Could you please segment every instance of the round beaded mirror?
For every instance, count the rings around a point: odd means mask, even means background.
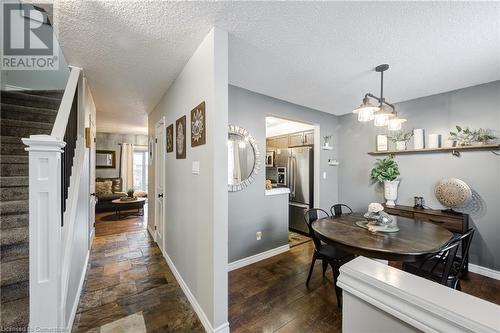
[[[229,125],[228,138],[227,144],[228,150],[228,190],[233,192],[242,190],[253,182],[260,168],[260,155],[257,143],[247,130],[237,125]]]

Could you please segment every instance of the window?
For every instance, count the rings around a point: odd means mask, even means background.
[[[134,151],[134,189],[143,191],[147,192],[148,168],[148,154],[147,150],[139,149],[136,148]]]

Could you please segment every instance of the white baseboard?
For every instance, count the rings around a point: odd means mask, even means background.
[[[66,326],[66,330],[67,332],[71,332],[76,314],[81,295],[82,290],[86,275],[87,271],[88,263],[90,255],[90,250],[89,250],[86,255],[85,262],[82,273],[79,283],[78,290],[72,308],[70,317]]]
[[[173,262],[165,251],[163,251],[163,255],[169,267],[184,293],[192,306],[205,329],[206,332],[211,333],[230,333],[228,321],[214,329],[211,323],[200,305],[192,293],[175,266]]]
[[[285,252],[289,251],[290,248],[288,244],[254,255],[235,261],[228,264],[228,271],[236,270],[237,269],[257,262],[271,257]]]
[[[469,263],[468,267],[470,272],[476,273],[493,279],[500,280],[500,271],[495,270],[477,265]]]
[[[148,224],[147,229],[152,238],[154,239],[155,234],[153,229],[152,229],[150,225],[149,226]]]

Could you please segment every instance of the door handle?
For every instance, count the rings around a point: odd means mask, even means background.
[[[163,194],[158,194],[158,198],[163,198]]]
[[[297,203],[289,202],[289,206],[292,206],[304,209],[309,209],[309,205]]]
[[[95,198],[96,194],[97,193],[90,193],[90,196],[94,196]]]

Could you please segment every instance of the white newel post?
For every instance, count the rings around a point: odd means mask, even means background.
[[[63,315],[61,311],[61,154],[66,143],[48,135],[33,135],[28,139],[22,139],[23,143],[29,147],[25,148],[29,153],[29,255],[30,321],[29,325],[33,330],[44,328],[58,328],[63,327]]]

